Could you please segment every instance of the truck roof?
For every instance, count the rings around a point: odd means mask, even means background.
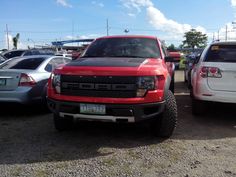
[[[97,38],[97,39],[101,39],[114,38],[146,38],[152,39],[156,39],[160,40],[158,38],[154,36],[142,35],[113,35],[111,36],[105,36]]]

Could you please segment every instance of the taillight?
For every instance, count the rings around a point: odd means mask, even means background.
[[[28,74],[22,73],[21,73],[20,80],[18,85],[21,86],[30,86],[31,87],[35,85],[36,83],[34,79],[30,76]]]
[[[200,72],[200,76],[204,78],[210,77],[217,78],[221,78],[222,76],[220,69],[216,67],[202,67]]]

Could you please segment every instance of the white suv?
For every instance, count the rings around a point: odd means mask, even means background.
[[[212,102],[232,103],[236,103],[236,42],[216,42],[218,43],[213,43],[207,47],[206,47],[192,71],[191,75],[192,91],[191,89],[192,101],[192,114],[197,115],[204,113],[205,108],[206,110],[207,103]]]

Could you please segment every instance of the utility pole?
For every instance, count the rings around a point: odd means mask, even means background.
[[[109,35],[109,23],[107,18],[106,22],[107,34],[108,37]]]
[[[9,49],[9,36],[8,25],[6,23],[6,27],[7,39],[8,51]]]
[[[213,31],[213,43],[215,40],[215,33]]]
[[[227,41],[228,36],[227,32],[228,34],[228,28],[226,24],[226,32],[225,36],[226,34],[225,39]]]

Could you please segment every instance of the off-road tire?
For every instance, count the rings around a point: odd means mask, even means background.
[[[73,120],[72,118],[68,118],[60,117],[59,115],[55,114],[54,115],[54,123],[55,129],[59,131],[63,131],[70,130],[72,128],[73,124]]]
[[[202,115],[205,111],[206,109],[206,102],[199,100],[198,100],[193,97],[192,98],[192,114],[196,116]]]
[[[165,108],[163,113],[158,117],[156,119],[154,122],[151,122],[151,130],[153,134],[153,135],[158,136],[164,138],[168,138],[172,135],[175,128],[177,124],[177,106],[175,98],[172,92],[169,90],[166,96],[165,101]]]
[[[173,73],[173,75],[171,79],[170,87],[170,91],[173,93],[174,93],[175,87],[175,73]]]

